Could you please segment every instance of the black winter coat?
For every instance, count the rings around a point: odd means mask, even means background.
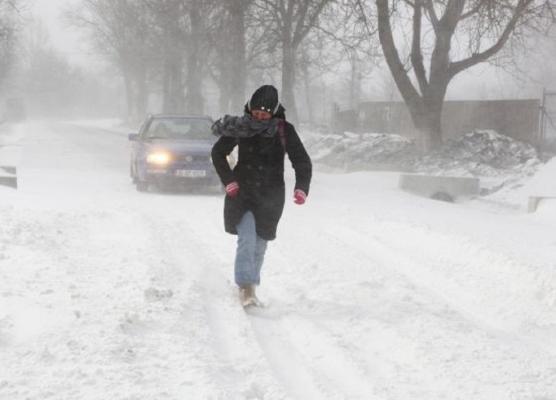
[[[225,197],[224,212],[225,231],[232,234],[237,234],[236,227],[246,211],[252,211],[255,217],[257,235],[266,240],[275,240],[277,227],[282,214],[285,200],[284,165],[285,154],[287,153],[294,169],[296,178],[295,189],[301,189],[308,195],[312,172],[312,166],[311,161],[294,127],[286,121],[284,125],[285,147],[282,143],[279,134],[269,138],[257,135],[248,138],[220,137],[212,149],[212,160],[216,170],[223,184],[227,185],[236,180],[239,184],[239,194],[236,198]],[[238,145],[238,161],[232,172],[226,158],[233,150]]]

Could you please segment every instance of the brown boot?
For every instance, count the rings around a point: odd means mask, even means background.
[[[244,285],[239,287],[239,295],[240,301],[243,307],[251,306],[255,306],[259,304],[259,301],[256,296],[255,291],[255,285]]]

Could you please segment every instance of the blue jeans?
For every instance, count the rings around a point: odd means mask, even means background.
[[[267,241],[259,237],[256,232],[255,218],[252,212],[247,211],[243,216],[237,227],[238,236],[235,263],[235,281],[238,286],[249,285],[260,285],[260,274],[267,245]]]

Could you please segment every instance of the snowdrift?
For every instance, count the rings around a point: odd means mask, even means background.
[[[514,139],[491,130],[477,130],[455,139],[448,140],[441,148],[423,157],[419,157],[415,140],[395,134],[366,133],[358,134],[347,132],[341,135],[312,135],[306,142],[315,164],[324,167],[343,171],[378,170],[388,170],[423,173],[442,176],[479,177],[484,185],[482,195],[491,194],[507,186],[520,187],[522,180],[534,174],[542,164],[535,148],[531,145]]]
[[[417,161],[415,165],[416,170],[424,172],[442,174],[454,174],[468,176],[494,177],[503,175],[524,174],[529,175],[535,172],[540,164],[536,149],[531,145],[490,130],[477,130],[452,140],[447,141],[441,148]]]
[[[321,166],[348,171],[373,170],[399,170],[410,171],[417,157],[414,141],[401,135],[377,133],[358,133],[345,132],[344,134],[314,135],[305,140],[307,146],[310,150],[313,161]]]
[[[530,197],[533,196],[551,198],[556,198],[556,157],[550,160],[545,164],[540,164],[534,175],[522,177],[518,176],[511,181],[504,185],[495,193],[489,196],[489,199],[496,201],[518,206],[522,206],[528,203]],[[544,205],[538,208],[540,212],[541,208],[545,213],[547,207],[554,207],[555,200],[553,200],[549,206]],[[551,215],[556,215],[556,212]]]

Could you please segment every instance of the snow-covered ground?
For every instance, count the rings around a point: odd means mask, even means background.
[[[19,124],[12,133],[20,145],[18,168],[19,190],[0,187],[0,399],[422,399],[547,400],[556,398],[556,207],[549,200],[532,215],[499,201],[451,204],[424,199],[397,190],[397,173],[379,172],[329,174],[316,171],[308,203],[301,208],[288,201],[277,237],[268,249],[259,295],[267,307],[247,315],[237,302],[232,272],[235,238],[223,232],[222,211],[223,199],[219,196],[136,192],[128,177],[128,142],[122,132],[92,124],[52,123]],[[549,164],[538,178],[540,187],[556,178],[556,170]],[[293,190],[290,172],[287,190]]]

